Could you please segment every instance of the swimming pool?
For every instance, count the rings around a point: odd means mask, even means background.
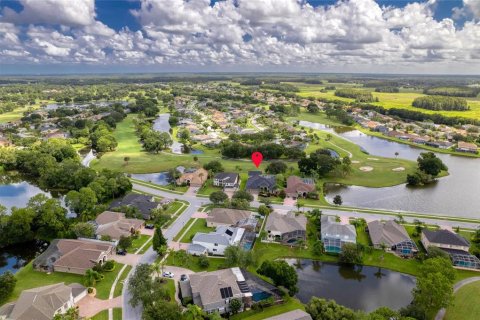
[[[252,292],[252,299],[254,302],[258,302],[267,299],[272,296],[270,293],[263,291],[258,291],[256,292]]]

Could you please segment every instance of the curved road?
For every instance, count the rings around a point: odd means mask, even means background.
[[[468,284],[478,281],[480,281],[480,277],[472,277],[460,281],[455,284],[453,288],[453,292],[456,293],[459,289]],[[437,314],[435,318],[435,320],[442,320],[444,317],[446,313],[446,309],[444,308],[442,308]]]
[[[175,194],[165,191],[138,184],[133,182],[133,189],[136,190],[162,197],[179,199],[189,202],[189,206],[175,221],[169,228],[164,231],[164,236],[171,242],[174,236],[179,232],[197,210],[202,206],[210,203],[209,198],[198,198],[194,195],[190,194]],[[392,214],[377,214],[361,212],[355,212],[338,209],[326,208],[319,208],[324,214],[331,215],[336,215],[347,218],[355,216],[360,218],[364,218],[368,220],[383,219],[395,219],[393,215],[401,212],[391,212]],[[127,284],[128,278],[135,270],[134,265],[128,276],[123,287],[123,320],[141,320],[141,308],[132,308],[129,303],[130,297]],[[477,223],[461,222],[435,219],[431,218],[422,218],[421,220],[428,224],[438,224],[453,228],[457,227],[474,229],[479,227]],[[139,263],[144,263],[151,264],[156,260],[157,256],[156,252],[150,247],[146,253],[140,259]],[[288,206],[281,204],[272,204],[273,208],[279,210],[295,210],[296,206]],[[458,282],[455,286],[455,290],[468,283],[475,281],[475,277]],[[412,222],[417,218],[409,217],[404,217],[405,221]],[[255,201],[251,203],[253,207],[257,207],[262,203]],[[467,280],[472,281],[463,283]],[[440,320],[444,317],[440,318],[435,319]]]

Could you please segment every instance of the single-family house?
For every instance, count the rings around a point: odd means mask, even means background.
[[[273,240],[278,240],[284,243],[293,244],[301,240],[306,241],[306,230],[307,220],[305,216],[301,214],[297,215],[292,212],[285,214],[281,214],[274,211],[268,215],[267,220],[265,226],[265,230],[267,234],[268,239]]]
[[[113,240],[119,240],[122,236],[127,237],[131,236],[141,229],[144,224],[144,220],[126,218],[124,213],[119,212],[105,211],[98,216],[95,220],[96,228],[95,234],[99,239],[103,236],[109,236]]]
[[[287,186],[285,190],[287,196],[294,198],[303,197],[307,197],[308,193],[314,192],[316,189],[314,181],[312,178],[301,178],[297,176],[289,176],[287,179]]]
[[[188,249],[187,252],[191,254],[197,254],[199,250],[198,245],[203,246],[206,250],[208,254],[215,255],[223,255],[226,248],[231,245],[236,245],[240,243],[246,229],[234,227],[218,226],[214,232],[206,233],[197,232],[194,237],[193,236],[191,245],[197,245],[191,248],[193,250]]]
[[[356,230],[354,226],[349,224],[343,224],[339,222],[336,222],[336,218],[333,216],[322,215],[321,220],[321,236],[324,246],[325,251],[329,253],[340,253],[344,244],[349,243],[356,243]]]
[[[240,182],[240,177],[238,173],[224,172],[220,172],[222,173],[217,173],[214,177],[213,181],[213,185],[218,187],[227,188],[236,188],[239,186]]]
[[[276,177],[273,175],[264,175],[259,171],[252,171],[248,173],[249,176],[246,185],[246,190],[251,193],[260,193],[258,192],[275,193],[276,191]]]
[[[222,314],[230,312],[230,300],[237,299],[243,304],[239,311],[243,311],[244,307],[249,307],[252,303],[252,293],[240,268],[233,268],[218,270],[210,272],[200,272],[189,275],[189,279],[180,282],[180,288],[182,299],[191,298],[194,304],[198,306],[208,313],[218,312]]]
[[[151,210],[156,209],[161,207],[161,204],[155,200],[154,196],[142,195],[144,194],[129,193],[121,199],[117,199],[113,201],[110,206],[110,209],[123,206],[136,207],[141,213],[143,218],[146,220],[150,219]]]
[[[92,268],[98,264],[102,264],[108,260],[113,253],[114,247],[112,243],[98,240],[74,239],[56,239],[51,242],[49,247],[33,261],[33,267],[38,270],[49,272],[62,272],[80,274],[85,274],[86,270]]]
[[[22,291],[18,300],[0,307],[0,320],[52,320],[56,314],[63,314],[69,309],[75,306],[82,298],[86,296],[87,292],[86,287],[76,283],[65,285],[63,282],[51,285],[43,286]]]
[[[394,252],[402,256],[411,256],[419,251],[414,241],[412,241],[404,227],[393,220],[389,220],[385,222],[378,220],[368,222],[368,230],[373,246],[378,249],[383,249],[384,245],[388,251],[389,250]]]
[[[201,168],[199,169],[198,169],[193,172],[188,172],[184,173],[181,177],[176,180],[177,185],[181,185],[185,184],[189,186],[196,187],[200,187],[205,183],[208,178],[208,171],[202,168]]]
[[[423,229],[421,237],[421,242],[427,251],[428,252],[429,248],[433,246],[439,248],[448,253],[454,266],[463,268],[480,269],[480,260],[475,256],[470,254],[469,251],[470,243],[465,239],[459,235],[451,231],[442,229],[438,230],[433,230]]]
[[[206,219],[206,223],[208,227],[229,226],[236,226],[239,222],[249,218],[252,216],[252,211],[225,208],[214,208],[208,213],[208,217]]]
[[[478,147],[476,144],[472,143],[465,142],[463,141],[459,141],[457,146],[456,151],[461,152],[474,153],[478,153]]]

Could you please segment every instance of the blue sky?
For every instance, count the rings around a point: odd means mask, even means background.
[[[325,72],[435,73],[480,74],[480,0],[340,0],[189,0],[0,0],[0,74],[23,73],[133,72],[225,72],[236,71]]]

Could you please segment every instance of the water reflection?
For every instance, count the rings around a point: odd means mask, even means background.
[[[389,270],[366,266],[353,266],[351,267],[309,260],[300,260],[301,268],[296,268],[298,276],[298,283],[299,291],[296,296],[302,303],[307,303],[312,296],[329,299],[333,299],[338,303],[356,310],[362,310],[368,312],[372,311],[382,306],[386,306],[393,309],[398,309],[407,305],[411,302],[412,298],[411,292],[415,285],[415,278],[411,276]],[[288,259],[289,264],[296,266],[299,263],[294,259]]]

